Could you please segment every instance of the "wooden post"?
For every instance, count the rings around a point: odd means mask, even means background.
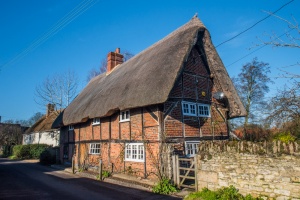
[[[195,175],[194,173],[195,177],[195,190],[197,193],[198,189],[198,180],[197,176],[198,172],[198,155],[195,155],[194,158],[194,164],[195,172],[194,170]]]
[[[176,159],[176,166],[177,170],[176,171],[177,175],[176,173],[177,185],[180,190],[180,167],[179,163],[180,165],[179,160],[179,156],[177,155],[175,155]]]
[[[72,173],[75,174],[75,160],[73,155],[72,160]]]
[[[102,181],[102,159],[100,159],[99,162],[99,180]]]
[[[173,175],[173,183],[176,184],[177,184],[177,175],[176,177],[177,172],[176,161],[176,156],[174,155],[172,155],[172,163],[173,167],[172,165]]]

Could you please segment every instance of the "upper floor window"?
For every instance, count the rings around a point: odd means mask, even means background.
[[[74,130],[74,126],[73,125],[69,125],[69,130]]]
[[[124,110],[126,111],[120,111],[120,122],[126,121],[130,121],[130,114],[129,110]]]
[[[142,143],[127,143],[125,147],[125,161],[129,161],[144,162],[144,144]]]
[[[186,115],[193,116],[197,116],[197,112],[196,111],[197,105],[196,103],[188,102],[182,102],[183,114]]]
[[[210,106],[206,104],[198,104],[198,116],[201,117],[210,117]]]
[[[197,154],[198,150],[199,141],[193,141],[189,142],[186,142],[185,145],[185,151],[187,156],[195,156],[193,155]]]
[[[210,117],[210,105],[206,104],[204,104],[189,102],[183,101],[182,104],[182,109],[183,115],[193,116],[206,117]]]
[[[91,143],[90,146],[89,150],[89,154],[100,154],[100,144],[98,143]]]
[[[96,125],[100,124],[100,118],[93,118],[93,120],[92,125]]]

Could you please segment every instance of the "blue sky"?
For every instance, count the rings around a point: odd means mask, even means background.
[[[121,51],[125,49],[135,54],[140,52],[187,22],[197,13],[201,21],[205,24],[211,35],[213,43],[217,45],[246,29],[268,15],[265,11],[275,11],[290,0],[254,0],[250,1],[224,0],[213,1],[195,0],[181,0],[163,1],[159,0],[141,1],[130,0],[126,1],[79,0],[65,1],[55,0],[49,1],[27,0],[0,0],[0,89],[1,93],[0,102],[0,115],[3,121],[10,119],[16,120],[27,119],[37,112],[45,112],[45,108],[35,103],[34,98],[35,87],[48,77],[58,73],[63,73],[72,68],[79,77],[79,86],[80,90],[87,84],[86,79],[88,72],[93,68],[98,68],[102,59],[106,57],[107,53],[120,46]],[[280,48],[265,47],[242,59],[240,59],[258,48],[248,49],[260,42],[258,38],[268,39],[266,35],[281,34],[288,30],[286,23],[274,17],[269,17],[245,33],[217,48],[219,54],[225,65],[230,76],[235,76],[239,73],[241,66],[256,57],[261,61],[269,63],[272,70],[271,76],[275,82],[270,88],[270,96],[288,80],[282,79],[277,79],[281,67],[289,66],[299,62],[300,49]],[[300,23],[300,0],[295,0],[276,13],[282,17],[292,21],[292,14]],[[291,72],[300,74],[299,66],[283,68]],[[78,7],[82,9],[69,18],[64,18]],[[291,34],[298,34],[299,39],[299,33],[291,32]]]

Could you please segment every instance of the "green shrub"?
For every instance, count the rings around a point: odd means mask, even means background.
[[[108,171],[104,170],[103,172],[102,170],[102,176],[103,178],[107,178],[112,174]]]
[[[56,160],[55,155],[52,155],[49,149],[45,149],[40,155],[40,163],[44,165],[48,165],[55,164]]]
[[[203,188],[201,192],[196,192],[189,194],[186,198],[185,196],[184,200],[199,200],[197,199],[202,200],[215,200],[217,199],[217,195],[216,192],[214,192],[206,188]]]
[[[19,159],[27,159],[31,158],[30,155],[30,146],[28,145],[17,145],[13,147],[13,156],[14,156]]]
[[[104,170],[103,172],[102,170],[102,178],[104,181],[104,178],[107,178],[111,176],[111,173],[108,171]],[[100,176],[99,173],[96,177],[97,180],[100,180]]]
[[[30,144],[28,145],[17,145],[13,147],[13,151],[12,156],[19,159],[39,159],[42,152],[49,148],[51,146],[44,144]]]
[[[238,192],[238,189],[237,189],[232,185],[228,187],[224,187],[216,191],[212,191],[206,188],[203,188],[202,191],[189,194],[188,196],[183,199],[185,200],[263,200],[261,197],[255,198],[248,194],[249,195],[244,196]]]
[[[164,178],[162,180],[157,183],[157,185],[155,185],[152,189],[152,190],[154,193],[165,194],[169,194],[177,191],[177,189],[168,179]]]
[[[278,140],[284,143],[294,142],[296,139],[297,138],[289,133],[291,132],[281,132],[283,133],[276,134],[274,138],[274,140]]]
[[[43,144],[31,144],[30,147],[30,154],[31,158],[35,159],[39,159],[42,152],[46,150],[48,147],[49,149],[49,145]]]

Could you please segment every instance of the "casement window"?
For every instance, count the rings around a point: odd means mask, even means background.
[[[186,155],[191,157],[195,155],[196,153],[197,155],[198,149],[199,141],[193,141],[189,142],[185,142],[185,149]]]
[[[182,109],[183,115],[191,116],[206,117],[210,117],[210,105],[206,104],[204,104],[189,102],[183,101],[182,104]]]
[[[210,117],[210,106],[206,104],[198,104],[198,116],[201,117]]]
[[[186,115],[193,116],[197,116],[197,110],[196,112],[197,105],[196,103],[188,102],[182,102],[183,114]]]
[[[140,162],[144,162],[144,144],[142,143],[127,143],[125,146],[125,161],[131,161]]]
[[[100,154],[100,144],[98,143],[91,143],[90,146],[89,150],[89,154]]]
[[[69,125],[69,130],[74,130],[74,126],[73,125]]]
[[[120,111],[120,122],[129,121],[130,121],[130,114],[129,110],[124,110],[126,111]]]
[[[99,125],[100,123],[100,118],[93,118],[92,126],[93,125]]]

